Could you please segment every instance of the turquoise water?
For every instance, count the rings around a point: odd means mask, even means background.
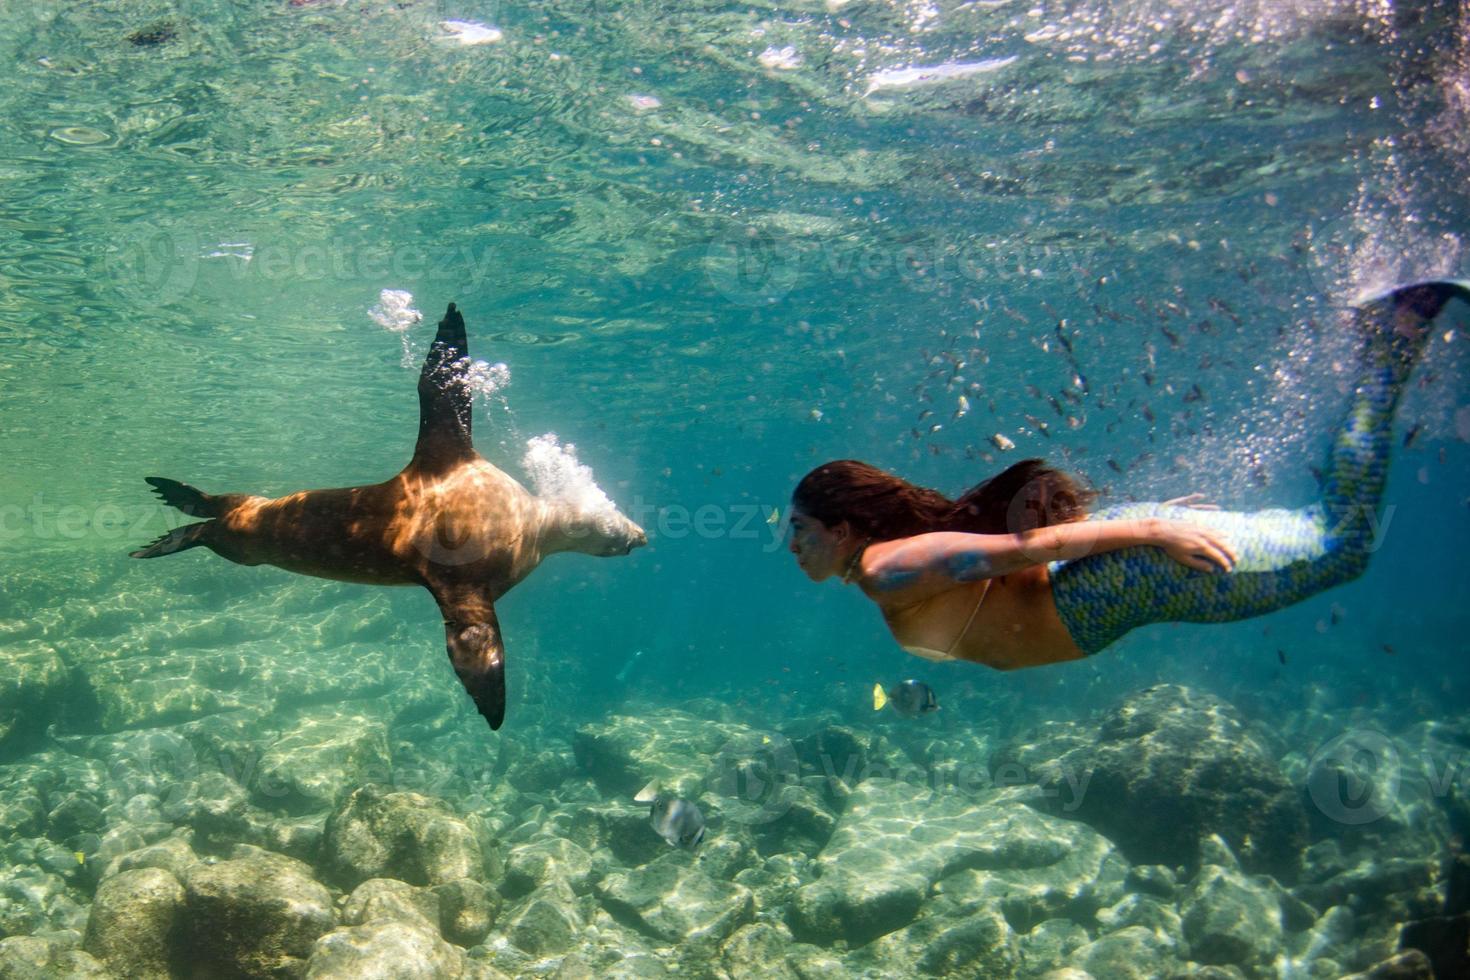
[[[946,759],[991,770],[1000,748],[1048,723],[1081,726],[1152,684],[1177,683],[1229,702],[1299,792],[1318,750],[1347,732],[1385,732],[1408,760],[1464,731],[1470,406],[1463,349],[1470,317],[1446,318],[1401,410],[1382,545],[1363,579],[1268,618],[1223,627],[1149,627],[1089,661],[1009,674],[906,658],[856,591],[806,581],[780,537],[791,487],[816,462],[855,455],[953,495],[1023,455],[1042,455],[1089,478],[1111,502],[1202,493],[1229,509],[1303,504],[1345,402],[1353,344],[1339,317],[1355,296],[1404,279],[1470,272],[1462,241],[1469,225],[1470,13],[1455,3],[800,3],[7,3],[0,11],[0,454],[0,655],[13,664],[0,691],[0,834],[12,876],[67,904],[9,885],[0,933],[77,947],[109,860],[180,835],[204,858],[248,842],[301,859],[341,893],[319,854],[320,820],[363,782],[422,788],[479,826],[492,865],[537,836],[575,840],[597,859],[573,946],[537,953],[515,943],[526,899],[507,886],[498,926],[460,947],[505,972],[550,975],[578,955],[603,976],[618,941],[660,963],[729,971],[730,953],[649,921],[606,883],[683,852],[607,850],[615,830],[565,829],[571,813],[632,802],[579,748],[595,732],[668,726],[672,772],[704,764],[681,724],[727,736],[731,724],[796,742],[835,728],[884,743],[931,773]],[[344,585],[229,564],[201,550],[146,564],[125,557],[178,521],[148,495],[144,475],[267,495],[384,480],[407,461],[417,426],[416,368],[449,301],[465,310],[472,356],[507,366],[509,382],[476,405],[477,448],[518,478],[527,439],[553,432],[651,539],[627,558],[556,555],[499,604],[511,688],[507,726],[490,734],[446,668],[437,609],[424,592]],[[145,737],[179,739],[202,759],[174,787],[194,786],[219,753],[270,759],[345,730],[379,732],[281,797],[249,784],[251,816],[227,832],[136,796],[168,801],[169,787],[133,752]],[[1396,924],[1425,911],[1458,818],[1452,779],[1415,801],[1393,833],[1421,840],[1419,901],[1360,909],[1342,974],[1393,948]],[[777,891],[757,891],[755,922],[794,933],[848,973],[890,973],[907,954],[822,935]],[[706,879],[725,883],[782,851],[731,812],[709,830],[747,857],[704,863]],[[931,683],[944,710],[917,721],[872,713],[869,689],[909,677]],[[407,290],[425,319],[400,335],[369,316],[384,289]],[[85,796],[102,816],[79,822],[50,817],[63,801]],[[861,838],[858,811],[834,794],[822,806]],[[804,838],[789,851],[845,860],[825,839]],[[45,847],[84,854],[76,868],[47,866]],[[469,45],[446,22],[498,30]],[[1094,943],[1108,931],[1090,911],[1076,923]],[[1457,775],[1460,755],[1439,753],[1436,771]],[[1035,933],[1012,916],[1013,944]]]

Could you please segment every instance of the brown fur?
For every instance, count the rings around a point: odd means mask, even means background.
[[[573,550],[602,556],[624,554],[647,541],[642,529],[618,512],[582,513],[563,503],[538,498],[474,451],[470,438],[470,400],[462,382],[468,355],[462,318],[451,303],[420,377],[421,423],[414,457],[405,469],[385,482],[361,487],[300,491],[277,499],[239,494],[213,496],[157,477],[149,480],[164,499],[183,510],[214,518],[173,532],[133,556],[154,557],[201,545],[240,565],[268,564],[305,575],[365,584],[426,586],[434,596],[445,618],[447,648],[458,675],[493,729],[500,726],[504,712],[503,646],[493,603],[527,576],[548,553]]]

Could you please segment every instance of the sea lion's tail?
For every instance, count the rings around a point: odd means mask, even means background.
[[[223,509],[221,498],[203,492],[192,486],[176,481],[159,477],[145,477],[145,481],[153,488],[153,492],[165,503],[191,516],[220,517]]]
[[[204,521],[180,527],[170,531],[161,536],[144,548],[131,552],[129,556],[133,558],[153,558],[176,553],[203,544],[202,533],[213,521]]]

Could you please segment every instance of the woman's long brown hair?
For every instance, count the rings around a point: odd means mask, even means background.
[[[858,534],[880,542],[935,531],[962,531],[993,534],[1010,533],[1081,520],[1097,494],[1068,473],[1050,467],[1041,459],[1025,459],[967,491],[954,501],[937,491],[913,484],[859,460],[836,460],[811,470],[797,485],[792,498],[793,507],[831,527],[847,520]]]

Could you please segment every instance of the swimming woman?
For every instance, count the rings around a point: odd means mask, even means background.
[[[1161,622],[1225,622],[1266,614],[1358,577],[1369,562],[1388,463],[1395,410],[1433,320],[1453,297],[1470,303],[1470,282],[1443,280],[1403,286],[1364,302],[1355,312],[1362,360],[1349,414],[1332,444],[1319,501],[1301,509],[1242,513],[1203,509],[1197,496],[1088,511],[1094,493],[1038,459],[1020,462],[953,501],[862,462],[846,459],[821,465],[802,478],[792,497],[790,550],[814,582],[834,576],[858,585],[879,607],[896,640],[909,652],[931,660],[969,660],[1004,670],[1090,657],[1138,626]]]

